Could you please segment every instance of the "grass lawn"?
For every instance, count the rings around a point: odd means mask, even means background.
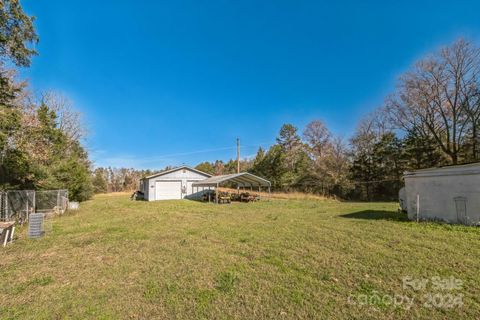
[[[0,318],[79,318],[235,319],[350,318],[406,318],[450,319],[455,318],[480,318],[480,228],[408,222],[403,214],[396,213],[396,203],[347,203],[312,200],[277,200],[246,204],[218,205],[186,201],[133,202],[126,196],[106,196],[83,203],[79,211],[53,219],[53,230],[42,240],[27,240],[25,229],[19,231],[16,243],[0,250]],[[423,288],[403,287],[402,279],[405,275],[417,279],[446,278],[453,277],[463,282],[457,290],[443,290],[434,287],[431,281]],[[414,298],[409,310],[404,303],[395,305],[383,297]],[[434,307],[425,306],[433,298]]]

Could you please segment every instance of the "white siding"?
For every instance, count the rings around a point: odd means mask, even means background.
[[[194,171],[192,171],[187,168],[184,169],[180,169],[176,171],[168,173],[164,175],[161,175],[161,179],[187,179],[202,180],[208,177],[205,176],[200,174]]]
[[[145,193],[145,199],[149,201],[162,200],[166,199],[163,197],[159,198],[161,199],[157,199],[157,194],[155,190],[157,181],[179,181],[181,184],[181,189],[185,190],[187,193],[182,193],[180,198],[184,198],[191,193],[191,186],[190,184],[194,181],[199,181],[207,178],[210,176],[199,173],[186,167],[181,167],[176,170],[155,176],[145,179],[145,189],[147,189]]]
[[[144,199],[148,200],[149,192],[149,185],[148,180],[144,179],[142,181],[142,187],[143,187],[141,191],[144,193]]]
[[[192,185],[194,181],[190,180],[189,179],[186,183],[187,192],[186,195],[188,196],[192,194],[193,194],[193,190]]]
[[[473,224],[480,221],[480,172],[472,171],[472,165],[458,168],[441,168],[429,171],[417,171],[410,175],[405,175],[405,185],[408,215],[410,219],[415,220],[417,213],[417,194],[419,198],[419,218],[429,220],[441,220],[452,223],[463,223],[457,215],[463,214],[459,208],[463,206],[466,211],[466,215],[469,220],[464,222],[468,224]]]

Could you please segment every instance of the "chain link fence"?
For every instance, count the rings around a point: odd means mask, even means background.
[[[28,221],[28,216],[32,213],[43,213],[47,215],[52,214],[63,214],[68,206],[68,190],[45,190],[41,191],[25,190],[11,190],[13,191],[0,192],[0,221],[9,221],[16,220],[22,223]]]
[[[63,214],[68,206],[68,190],[46,190],[44,191],[36,191],[36,197],[35,201],[36,205],[36,213],[44,213],[49,214],[47,213]]]

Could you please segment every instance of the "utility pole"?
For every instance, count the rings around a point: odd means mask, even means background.
[[[240,173],[240,141],[238,137],[237,140],[237,173]]]

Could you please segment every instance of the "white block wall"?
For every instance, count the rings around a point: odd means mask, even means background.
[[[419,218],[423,220],[440,220],[452,223],[465,223],[458,218],[463,216],[465,210],[470,224],[474,224],[480,221],[480,164],[478,165],[472,165],[449,167],[411,172],[405,175],[405,185],[407,204],[408,217],[414,221],[417,217],[417,194],[419,198]]]

